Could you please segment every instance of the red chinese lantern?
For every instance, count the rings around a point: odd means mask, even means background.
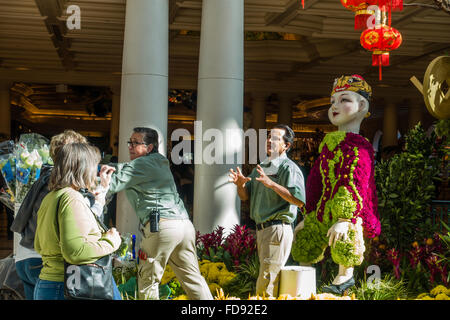
[[[380,7],[385,7],[394,11],[399,11],[403,10],[403,0],[377,0],[377,5]]]
[[[376,12],[369,6],[377,6],[384,11],[388,11],[390,16],[391,10],[399,10],[399,11],[403,9],[403,0],[341,0],[341,4],[346,8],[351,11],[355,12],[355,30],[364,30],[367,26],[367,19]]]
[[[399,31],[392,27],[382,24],[372,29],[367,29],[363,31],[360,38],[360,42],[363,47],[368,50],[372,52],[372,66],[379,66],[379,79],[382,80],[382,75],[381,70],[382,66],[389,66],[389,52],[396,49],[401,45],[402,41],[402,37]]]
[[[391,23],[391,11],[399,11],[403,10],[403,0],[378,0],[377,3],[378,7],[382,10],[380,11],[388,12],[388,24],[390,27]]]
[[[373,10],[368,10],[368,7],[372,5],[377,5],[378,0],[341,0],[341,4],[346,8],[351,11],[355,13],[355,30],[361,30],[366,28],[368,18],[375,13]]]

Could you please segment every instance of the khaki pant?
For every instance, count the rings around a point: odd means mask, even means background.
[[[143,236],[140,247],[149,257],[145,260],[140,260],[138,268],[138,279],[139,299],[159,299],[159,288],[160,282],[164,273],[165,265],[169,264],[180,282],[189,299],[196,300],[213,300],[212,295],[205,280],[200,273],[196,251],[195,240],[195,230],[190,220],[187,219],[183,220],[160,220],[160,231],[156,233],[151,233],[149,229],[149,224],[142,230]]]
[[[261,296],[261,295],[276,297],[278,296],[280,272],[281,268],[285,265],[289,257],[293,240],[293,231],[291,225],[281,224],[267,227],[262,230],[258,230],[256,234],[257,238],[257,247],[260,265],[259,274],[256,285],[256,293]]]

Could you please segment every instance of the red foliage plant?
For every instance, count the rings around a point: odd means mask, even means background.
[[[253,234],[251,233],[249,228],[245,226],[235,225],[233,228],[231,233],[224,239],[224,228],[220,226],[216,228],[213,232],[201,235],[198,231],[197,233],[196,242],[197,247],[201,248],[202,252],[208,253],[210,248],[216,252],[221,248],[230,254],[233,264],[237,266],[244,261],[247,261],[256,251],[256,240]]]
[[[244,226],[235,225],[232,232],[226,239],[223,246],[225,250],[229,252],[233,259],[234,266],[240,265],[241,259],[245,260],[254,254],[256,250],[256,240],[254,236],[250,233],[250,229],[243,225]]]

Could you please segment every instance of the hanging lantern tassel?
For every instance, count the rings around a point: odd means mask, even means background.
[[[382,67],[385,66],[389,66],[389,52],[375,51],[374,51],[372,55],[372,66],[378,66],[379,68],[379,79],[381,82],[382,78]]]
[[[304,0],[300,1],[302,2],[302,7],[304,10]]]
[[[389,66],[389,52],[378,51],[374,51],[372,57],[372,66],[376,66],[380,65],[385,66]]]

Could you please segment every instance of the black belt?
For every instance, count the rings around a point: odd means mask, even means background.
[[[256,225],[257,230],[262,230],[270,226],[275,225],[284,224],[289,225],[291,224],[284,221],[280,220],[272,220],[259,224]]]

